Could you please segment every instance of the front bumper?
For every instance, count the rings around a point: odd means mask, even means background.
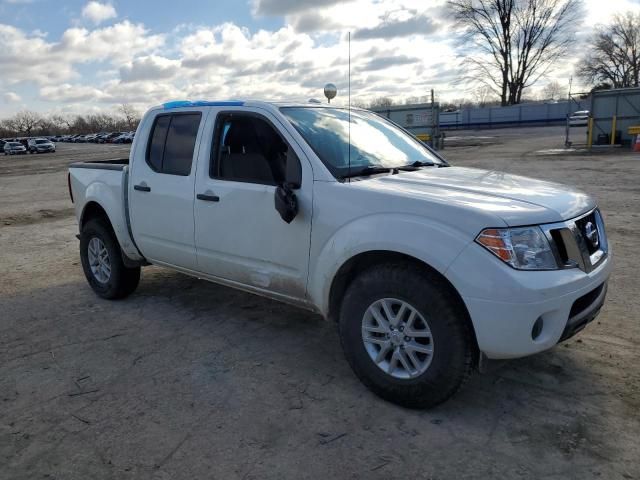
[[[521,357],[537,353],[548,349],[578,332],[597,316],[604,302],[607,286],[613,263],[611,253],[593,270],[587,273],[576,268],[550,271],[518,271],[503,264],[477,244],[470,244],[461,254],[447,271],[447,276],[457,289],[466,305],[472,321],[480,350],[490,359],[504,359]]]
[[[561,342],[570,338],[586,327],[586,325],[595,319],[598,315],[605,301],[608,285],[606,282],[576,300],[572,306],[568,320],[559,342]]]

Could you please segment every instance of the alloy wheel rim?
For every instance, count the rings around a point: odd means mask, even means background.
[[[411,379],[422,375],[429,367],[433,357],[434,346],[430,328],[424,317],[411,305],[405,301],[393,298],[383,298],[372,303],[364,313],[362,321],[362,339],[366,350],[370,358],[379,368],[392,377],[400,379]]]
[[[109,281],[111,274],[111,265],[108,251],[102,240],[97,237],[92,237],[88,244],[88,259],[91,270],[94,277],[97,281],[104,284]]]

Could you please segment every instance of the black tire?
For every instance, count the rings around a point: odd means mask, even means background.
[[[408,408],[430,408],[447,400],[459,390],[472,372],[475,346],[466,310],[450,287],[444,285],[436,273],[424,270],[408,263],[395,263],[374,266],[362,272],[349,285],[343,299],[339,317],[339,328],[342,346],[346,357],[355,373],[366,387],[384,399]],[[366,350],[362,335],[362,323],[366,310],[377,301],[386,298],[394,298],[409,304],[426,320],[431,331],[433,354],[426,370],[413,378],[394,378],[377,365]]]
[[[140,267],[129,268],[124,265],[120,248],[116,237],[108,223],[102,219],[94,219],[88,221],[82,229],[80,237],[80,254],[83,270],[89,284],[97,295],[106,299],[118,299],[126,297],[135,291],[139,283],[141,271]],[[89,258],[89,243],[93,237],[98,238],[106,248],[111,269],[110,276],[106,282],[100,282],[91,269]]]

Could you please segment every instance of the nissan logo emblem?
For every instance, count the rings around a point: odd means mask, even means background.
[[[585,226],[585,235],[593,247],[596,248],[599,246],[599,239],[598,230],[592,222],[588,222]]]

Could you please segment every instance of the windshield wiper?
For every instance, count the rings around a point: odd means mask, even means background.
[[[406,171],[415,171],[420,169],[420,167],[431,166],[435,166],[435,163],[431,162],[414,161],[413,163],[398,167],[395,167],[399,170]]]
[[[433,166],[437,165],[433,162],[415,161],[409,166],[416,167]]]
[[[348,178],[360,176],[366,176],[383,173],[395,172],[398,169],[388,167],[372,166],[369,166],[357,169],[353,169],[345,175],[342,175],[342,178]]]

